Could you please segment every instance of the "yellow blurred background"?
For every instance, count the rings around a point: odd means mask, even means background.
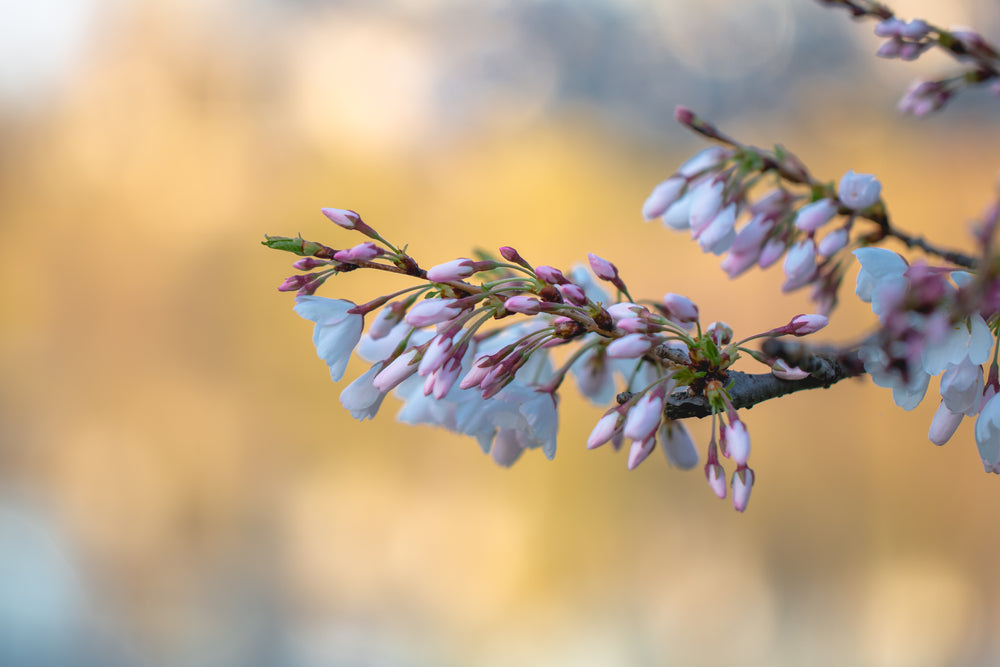
[[[360,241],[319,215],[320,206],[349,207],[427,266],[509,243],[530,261],[567,268],[593,251],[617,263],[634,294],[684,293],[742,336],[771,328],[810,308],[803,294],[780,296],[780,268],[731,281],[683,235],[641,221],[639,209],[650,189],[700,146],[669,119],[675,104],[689,104],[751,144],[783,143],[831,181],[848,169],[879,174],[895,218],[906,228],[969,249],[967,226],[994,194],[997,160],[995,101],[973,92],[935,119],[895,118],[891,108],[911,78],[948,72],[948,61],[928,57],[914,64],[877,61],[871,27],[806,2],[492,1],[51,0],[5,7],[0,36],[0,273],[5,287],[0,332],[0,664],[264,666],[379,665],[989,665],[1000,661],[998,479],[982,474],[970,422],[942,449],[926,441],[937,389],[910,415],[895,407],[889,393],[859,380],[761,405],[747,413],[758,480],[745,516],[713,497],[700,472],[671,471],[658,453],[632,473],[609,448],[587,453],[583,442],[602,411],[563,391],[559,451],[553,463],[533,451],[509,470],[497,468],[469,438],[393,422],[394,398],[372,423],[351,421],[310,342],[311,326],[291,312],[292,296],[276,292],[293,259],[258,245],[264,234],[297,234],[342,248]],[[895,2],[900,14],[1000,33],[1000,13],[990,2]],[[357,273],[331,280],[319,294],[358,301],[407,285],[401,279]],[[851,340],[874,322],[848,285],[828,341]],[[692,431],[703,448],[709,424],[695,421]]]

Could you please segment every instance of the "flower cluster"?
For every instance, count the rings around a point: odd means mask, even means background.
[[[1000,473],[1000,371],[995,340],[1000,332],[1000,259],[993,248],[1000,203],[995,202],[973,234],[980,254],[975,258],[904,232],[891,221],[878,178],[848,170],[837,183],[817,180],[800,160],[780,145],[769,151],[740,143],[685,108],[677,107],[676,121],[713,142],[654,188],[642,207],[643,218],[689,234],[703,251],[722,257],[722,269],[732,278],[783,261],[784,293],[809,287],[818,313],[798,315],[782,326],[735,341],[733,328],[720,320],[703,327],[698,306],[675,292],[654,300],[634,299],[616,265],[596,255],[569,271],[528,262],[513,247],[501,247],[497,256],[453,259],[425,270],[404,250],[386,240],[353,210],[321,209],[331,222],[367,238],[350,248],[338,249],[300,238],[266,237],[264,245],[300,256],[279,291],[297,291],[295,312],[314,323],[313,343],[335,382],[342,380],[354,354],[371,365],[341,392],[341,403],[358,420],[374,418],[390,391],[403,403],[397,419],[408,423],[434,425],[473,437],[497,464],[510,467],[529,448],[556,455],[559,392],[569,375],[582,395],[607,409],[590,432],[586,447],[622,449],[628,440],[627,467],[633,470],[659,445],[671,466],[690,470],[699,464],[699,452],[682,420],[689,417],[712,417],[703,470],[712,492],[744,511],[757,475],[749,465],[750,436],[737,410],[797,391],[825,386],[865,371],[904,409],[911,410],[924,398],[932,377],[940,376],[940,405],[928,432],[932,443],[948,442],[965,416],[976,417],[975,436],[985,470]],[[876,34],[885,39],[877,55],[911,61],[930,48],[942,49],[972,68],[952,78],[915,84],[900,103],[900,111],[923,115],[942,107],[960,87],[1000,79],[1000,56],[980,35],[966,29],[946,31],[921,20],[901,21],[886,6],[871,0],[819,0],[824,4],[846,8],[857,18],[877,18]],[[783,341],[820,332],[837,304],[839,288],[855,258],[860,264],[855,294],[871,306],[880,326],[859,345],[815,347]],[[316,291],[337,274],[359,270],[392,272],[417,283],[363,304],[317,296]],[[940,264],[913,261],[878,245],[890,240],[924,252]],[[750,376],[731,367],[746,356],[768,367],[765,373]],[[734,466],[727,484],[726,459]],[[760,351],[747,344],[763,338]]]
[[[591,449],[610,442],[616,451],[628,440],[627,468],[637,467],[660,444],[670,465],[687,470],[697,465],[700,456],[685,426],[669,414],[671,401],[702,398],[714,423],[707,450],[706,477],[716,496],[727,497],[727,486],[719,455],[735,463],[731,484],[735,509],[745,510],[755,474],[748,466],[750,439],[729,391],[728,369],[744,352],[769,367],[775,377],[788,381],[804,379],[809,374],[744,346],[753,339],[810,335],[827,325],[824,315],[799,315],[783,326],[734,342],[732,328],[720,321],[702,327],[698,307],[688,298],[671,292],[654,301],[634,301],[616,266],[595,254],[589,255],[590,272],[580,265],[565,273],[554,266],[529,264],[513,247],[500,247],[498,259],[455,259],[423,271],[412,257],[384,239],[352,210],[322,209],[329,220],[372,239],[344,251],[298,238],[268,237],[264,244],[302,256],[293,267],[312,273],[292,275],[278,289],[286,292],[297,286],[296,313],[315,324],[313,342],[335,381],[341,381],[353,353],[372,365],[341,392],[341,403],[359,420],[374,418],[390,391],[404,403],[398,418],[406,423],[435,425],[476,438],[482,449],[501,465],[510,466],[528,449],[540,449],[549,459],[555,455],[558,426],[558,391],[567,375],[572,375],[580,392],[597,405],[614,404],[596,424],[586,444]],[[418,284],[361,304],[314,295],[318,286],[336,274],[360,269],[392,271],[417,280]],[[613,299],[600,285],[601,280],[615,289]]]
[[[764,270],[784,257],[783,267],[786,278],[782,288],[785,293],[809,286],[820,313],[829,314],[836,305],[838,289],[844,274],[844,258],[851,245],[851,232],[858,217],[882,217],[881,184],[873,175],[847,171],[836,188],[816,181],[795,156],[781,148],[771,152],[737,143],[681,106],[674,114],[681,123],[706,136],[729,145],[707,148],[686,162],[677,172],[655,187],[642,208],[645,220],[660,218],[665,226],[680,231],[686,230],[705,252],[725,256],[720,266],[733,279],[756,265]],[[759,197],[756,191],[771,183]]]
[[[941,401],[929,431],[929,439],[940,446],[951,438],[964,416],[977,416],[976,437],[981,459],[987,472],[1000,472],[1000,433],[990,427],[1000,410],[1000,402],[986,410],[998,387],[996,361],[991,368],[989,382],[984,383],[982,366],[993,355],[997,310],[975,311],[965,315],[962,304],[969,302],[967,292],[976,289],[974,276],[967,272],[917,263],[910,265],[899,255],[883,248],[864,248],[854,251],[861,265],[855,293],[864,301],[870,303],[882,328],[860,348],[866,370],[877,385],[892,389],[894,402],[906,410],[914,409],[923,399],[932,376],[940,376]]]
[[[875,54],[883,58],[913,61],[932,48],[937,48],[959,61],[971,65],[968,69],[952,76],[930,81],[917,80],[908,89],[897,105],[898,112],[923,116],[940,109],[963,88],[990,83],[994,94],[1000,93],[1000,53],[982,35],[966,27],[940,28],[920,19],[905,21],[899,18],[886,6],[873,0],[818,0],[823,4],[847,8],[855,18],[871,18],[878,21],[874,30],[875,35],[885,40]]]

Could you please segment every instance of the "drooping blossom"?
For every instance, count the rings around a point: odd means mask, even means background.
[[[315,323],[313,341],[318,355],[329,367],[331,376],[334,382],[341,381],[351,354],[359,342],[363,326],[363,319],[361,315],[348,313],[357,305],[349,301],[315,296],[300,296],[296,298],[295,312],[304,318]]]

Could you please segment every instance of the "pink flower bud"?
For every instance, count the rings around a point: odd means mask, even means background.
[[[655,187],[643,205],[642,213],[645,220],[648,221],[662,216],[671,205],[677,201],[687,186],[687,180],[679,176],[673,176]]]
[[[931,42],[922,43],[914,42],[904,42],[899,50],[899,57],[901,60],[909,62],[915,60],[931,46]]]
[[[569,282],[561,271],[551,266],[542,265],[535,268],[535,273],[537,277],[547,283],[554,285],[558,285],[565,284]]]
[[[664,398],[655,390],[645,394],[629,409],[626,419],[623,433],[626,438],[633,440],[645,440],[652,437],[659,426],[664,406]]]
[[[828,199],[821,199],[804,206],[799,209],[796,215],[794,223],[796,227],[805,232],[812,233],[831,220],[837,214],[837,203]]]
[[[905,39],[917,41],[922,39],[928,35],[930,29],[928,24],[924,21],[920,19],[915,19],[910,21],[899,30],[899,35]]]
[[[417,350],[412,348],[406,351],[395,359],[375,376],[373,382],[374,386],[384,393],[389,391],[397,386],[417,371],[419,367],[414,362],[417,355]]]
[[[705,475],[709,485],[712,490],[718,498],[723,499],[727,496],[727,488],[725,476],[725,470],[716,462],[710,462],[705,464]]]
[[[307,274],[303,275],[297,275],[291,276],[285,279],[282,284],[278,287],[278,291],[284,292],[291,291],[295,291],[299,289],[304,285],[312,278],[312,274]]]
[[[620,302],[605,308],[615,323],[622,319],[640,316],[648,312],[645,307],[629,302]]]
[[[431,393],[436,400],[441,400],[448,394],[458,377],[462,369],[461,362],[455,356],[447,359],[443,366],[439,368],[429,377],[433,379],[433,385]]]
[[[620,430],[623,420],[621,415],[616,408],[606,414],[598,421],[587,440],[587,449],[594,449],[610,441],[616,432]]]
[[[936,445],[944,445],[953,435],[962,421],[964,415],[960,412],[958,413],[952,412],[942,400],[933,418],[929,429],[928,436],[929,440]]]
[[[722,197],[724,185],[723,180],[711,180],[703,183],[695,188],[692,192],[692,198],[690,214],[691,237],[696,240],[715,218],[723,203]]]
[[[881,183],[871,174],[857,174],[852,170],[848,170],[841,179],[838,188],[838,197],[844,205],[855,210],[864,210],[879,202],[881,190]]]
[[[629,334],[613,341],[607,346],[607,355],[612,358],[621,359],[633,359],[641,357],[649,351],[653,345],[653,341],[642,334]]]
[[[744,512],[747,506],[755,479],[754,471],[746,466],[745,468],[739,468],[734,472],[732,480],[733,500],[733,504],[735,509],[740,512]]]
[[[888,59],[898,58],[902,53],[905,43],[897,37],[893,37],[883,43],[876,52],[877,57]]]
[[[377,247],[372,241],[365,241],[349,249],[341,250],[334,254],[334,260],[345,262],[352,262],[367,261],[372,259],[385,253],[384,249]]]
[[[618,271],[614,264],[592,253],[588,253],[588,259],[591,267],[597,277],[603,280],[610,281],[615,281],[618,277]]]
[[[731,326],[724,322],[720,321],[715,321],[708,325],[705,331],[717,346],[721,348],[728,344],[732,339],[734,331]]]
[[[430,343],[424,353],[418,367],[418,371],[419,375],[426,377],[441,367],[448,358],[452,348],[453,338],[437,335]]]
[[[562,296],[565,301],[573,305],[582,306],[587,303],[587,299],[583,290],[575,284],[568,283],[564,284],[556,285],[556,288]]]
[[[829,322],[828,317],[818,314],[802,314],[793,318],[789,324],[790,332],[792,335],[799,336],[815,333],[825,327]]]
[[[356,212],[352,210],[333,208],[322,208],[321,211],[326,217],[336,224],[346,229],[351,230],[355,229],[361,221],[360,215]]]
[[[463,279],[472,275],[475,271],[474,263],[471,259],[460,258],[441,264],[437,265],[428,270],[426,274],[427,279],[434,282],[443,282]]]
[[[482,382],[493,369],[494,365],[490,363],[491,359],[489,355],[480,355],[473,363],[471,368],[462,379],[459,385],[461,389],[468,389],[480,385]]]
[[[775,224],[773,220],[766,219],[760,215],[756,215],[742,228],[733,241],[731,248],[731,252],[737,252],[741,253],[753,251],[759,252],[763,244],[764,240],[773,228]]]
[[[691,110],[678,104],[675,108],[674,115],[675,121],[683,125],[690,125],[694,122],[695,116]]]
[[[422,327],[447,321],[454,318],[461,312],[461,308],[455,305],[457,299],[437,298],[431,298],[417,303],[408,311],[404,318],[407,323],[415,327]]]
[[[378,340],[383,338],[388,335],[400,320],[399,309],[392,307],[397,304],[393,304],[384,308],[377,314],[369,328],[367,334],[372,340]]]
[[[681,322],[694,322],[698,320],[699,316],[699,312],[698,308],[691,300],[684,296],[673,293],[668,293],[664,295],[662,302],[671,319]]]
[[[725,431],[724,437],[728,451],[729,456],[740,466],[745,466],[750,452],[750,442],[748,433],[744,423],[738,420],[724,427]]]
[[[328,262],[311,257],[304,257],[293,263],[293,268],[306,271],[320,266],[327,265]]]
[[[849,238],[849,234],[846,228],[839,228],[827,234],[819,243],[817,249],[818,254],[824,257],[830,257],[842,249],[847,245]]]
[[[629,317],[627,318],[623,318],[617,321],[616,326],[622,330],[631,333],[647,333],[652,329],[650,322],[645,319],[637,317]]]
[[[736,252],[731,247],[730,251],[723,260],[720,265],[730,278],[736,278],[750,268],[757,264],[760,254],[760,250],[755,250],[743,252]]]
[[[718,168],[730,155],[729,151],[719,146],[713,146],[703,150],[685,162],[678,170],[678,174],[686,179],[689,179],[701,173]]]
[[[628,469],[632,470],[648,457],[655,447],[656,441],[655,436],[651,436],[643,441],[633,441],[631,445],[628,457],[627,464]]]
[[[784,262],[784,269],[786,276],[786,281],[782,287],[782,291],[786,292],[795,290],[810,283],[816,274],[816,258],[815,245],[812,239],[806,239],[797,243],[789,249]]]
[[[718,255],[728,250],[736,237],[735,227],[736,211],[736,206],[731,204],[718,212],[714,218],[703,230],[698,237],[698,243],[703,252],[708,252]]]
[[[504,307],[507,311],[521,313],[530,315],[540,313],[542,308],[540,300],[536,298],[523,295],[509,297],[504,303]]]
[[[520,256],[517,250],[512,247],[504,246],[499,248],[500,255],[506,260],[527,267],[528,263]]]
[[[888,38],[889,37],[900,37],[906,24],[898,18],[893,17],[882,21],[875,26],[874,32],[876,36]]]
[[[761,269],[766,269],[777,261],[784,253],[786,249],[786,245],[784,241],[777,239],[771,239],[765,243],[759,258],[758,263]]]

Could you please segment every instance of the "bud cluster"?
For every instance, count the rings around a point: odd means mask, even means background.
[[[341,392],[341,401],[356,419],[373,419],[390,391],[404,403],[398,416],[403,422],[431,424],[474,437],[498,464],[509,466],[527,449],[540,448],[547,457],[554,457],[558,426],[558,391],[567,375],[572,375],[580,392],[594,403],[608,405],[622,388],[619,401],[599,420],[586,444],[591,449],[610,442],[616,451],[629,439],[628,469],[636,468],[659,444],[671,465],[687,470],[697,465],[699,454],[684,424],[670,417],[671,402],[698,395],[708,402],[714,425],[705,473],[714,492],[726,497],[718,451],[737,465],[731,483],[735,508],[745,510],[755,474],[747,466],[750,439],[727,388],[727,370],[744,352],[770,367],[778,377],[802,377],[801,372],[744,346],[748,341],[763,337],[809,335],[828,323],[823,315],[800,315],[781,327],[734,342],[733,328],[719,321],[702,328],[699,309],[689,298],[671,292],[654,301],[634,301],[616,265],[595,254],[588,255],[590,272],[580,265],[565,273],[554,266],[529,264],[513,247],[501,247],[498,259],[454,259],[424,271],[412,257],[383,238],[355,212],[324,208],[324,214],[339,225],[372,238],[345,251],[306,241],[268,238],[265,245],[307,255],[293,264],[300,271],[324,270],[288,278],[278,289],[285,292],[299,285],[295,312],[315,324],[313,342],[335,381],[341,381],[353,353],[372,365]],[[314,285],[339,272],[359,269],[392,271],[413,277],[418,284],[359,305],[350,301],[316,296]],[[601,280],[615,289],[613,298],[600,286]]]
[[[734,341],[734,329],[721,320],[703,326],[697,304],[674,292],[654,300],[634,299],[617,266],[597,255],[566,272],[552,266],[531,264],[512,247],[501,247],[496,257],[456,258],[425,270],[402,248],[387,241],[353,210],[326,208],[321,213],[338,226],[366,237],[353,247],[338,249],[300,238],[266,237],[263,245],[296,254],[295,270],[277,289],[297,292],[295,312],[314,323],[313,343],[335,382],[342,380],[354,354],[371,365],[341,392],[341,403],[358,420],[374,418],[390,391],[403,403],[397,419],[412,424],[430,424],[473,437],[497,464],[510,467],[529,448],[553,458],[557,443],[559,390],[570,374],[582,396],[607,409],[587,438],[588,450],[610,443],[617,452],[628,440],[627,467],[634,470],[660,445],[670,466],[691,470],[699,464],[699,452],[681,418],[711,416],[712,427],[703,470],[710,489],[723,499],[731,488],[734,509],[745,510],[757,475],[748,465],[751,438],[736,409],[867,371],[907,411],[922,402],[932,376],[940,376],[941,401],[928,435],[939,446],[949,440],[964,417],[976,417],[975,436],[985,470],[1000,474],[1000,377],[996,341],[1000,328],[1000,260],[993,249],[1000,202],[994,204],[974,231],[979,257],[942,248],[893,226],[877,177],[848,170],[837,183],[816,180],[801,161],[779,145],[772,152],[740,143],[683,106],[674,115],[683,126],[714,142],[653,188],[642,208],[643,218],[689,234],[703,251],[722,257],[721,267],[732,278],[782,262],[784,293],[809,287],[819,313],[797,315],[784,325]],[[820,0],[824,5],[844,7],[858,18],[877,18],[876,35],[885,39],[877,55],[911,61],[932,48],[943,49],[972,69],[952,78],[914,84],[899,104],[900,111],[921,115],[940,108],[962,87],[1000,79],[1000,56],[979,34],[964,29],[944,30],[921,20],[901,21],[883,4],[869,0]],[[837,302],[839,288],[855,257],[860,264],[855,294],[871,305],[880,327],[861,344],[812,355],[806,345],[783,343],[778,337],[811,335],[823,329]],[[379,270],[405,276],[417,283],[361,304],[314,294],[332,276],[354,270]],[[948,264],[912,262],[878,245],[890,238]],[[751,377],[730,367],[745,356],[767,366],[770,372]],[[735,465],[728,484],[723,458]],[[746,344],[765,338],[759,352]]]
[[[796,157],[781,147],[772,152],[737,143],[681,106],[675,114],[679,121],[703,135],[725,142],[727,147],[712,146],[699,153],[652,190],[642,209],[645,220],[660,218],[666,227],[680,231],[687,230],[703,251],[725,256],[720,266],[733,279],[755,266],[765,269],[783,259],[785,293],[811,286],[813,299],[821,313],[829,314],[836,305],[838,289],[843,277],[845,253],[861,241],[850,237],[857,218],[881,221],[884,217],[880,182],[871,174],[844,173],[838,187],[815,180]]]

